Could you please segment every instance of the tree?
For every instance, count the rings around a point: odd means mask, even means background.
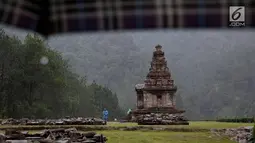
[[[104,106],[108,107],[112,112],[114,117],[121,113],[116,95],[114,94],[108,89],[94,83],[90,85],[87,84],[86,77],[80,77],[72,72],[67,61],[63,59],[61,53],[53,50],[45,44],[47,43],[36,35],[28,35],[23,42],[14,37],[10,37],[1,30],[0,33],[0,81],[1,79],[0,88],[0,115],[3,117],[12,117],[16,118],[25,117],[34,117],[38,118],[53,117],[60,117],[68,115],[75,116],[99,116],[102,109],[102,104],[99,104],[99,101],[104,101]]]

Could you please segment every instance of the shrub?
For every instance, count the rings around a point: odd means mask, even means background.
[[[254,118],[224,118],[222,119],[218,119],[215,121],[220,122],[227,122],[242,123],[253,123],[254,122]]]

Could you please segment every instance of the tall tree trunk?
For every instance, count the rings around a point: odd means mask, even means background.
[[[34,88],[33,90],[34,86],[34,83],[36,82],[30,82],[29,85],[29,95],[28,102],[29,106],[32,106],[33,102],[33,94]]]

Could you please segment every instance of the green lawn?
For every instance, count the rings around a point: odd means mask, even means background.
[[[106,126],[78,125],[58,126],[54,127],[75,127],[78,129],[89,128],[89,130],[104,134],[108,139],[108,143],[235,143],[224,137],[219,137],[213,136],[210,132],[210,128],[235,128],[245,126],[252,126],[254,123],[229,123],[205,121],[193,121],[188,125],[157,125],[156,127],[168,128],[173,130],[163,131],[155,131],[151,130],[143,131],[121,131],[120,128],[127,127],[134,127],[139,126],[135,123],[125,123],[109,122]],[[20,129],[31,130],[31,133],[42,129],[37,128],[39,127],[44,127],[49,128],[55,126],[10,126],[4,125],[0,126],[0,130],[5,128],[14,127]],[[104,130],[110,127],[115,127],[111,130]],[[152,126],[146,125],[145,127],[150,128]],[[181,129],[186,129],[185,133],[179,131],[185,131]],[[204,129],[202,132],[197,129]],[[182,130],[174,130],[179,128]],[[80,131],[85,131],[84,129]]]
[[[140,127],[144,129],[151,130],[153,130],[149,128],[154,127],[156,127],[163,128],[169,131],[184,131],[184,130],[189,132],[192,131],[208,131],[213,128],[218,128],[216,129],[223,128],[235,128],[245,126],[253,126],[253,123],[233,123],[217,122],[207,121],[209,122],[203,121],[194,121],[190,122],[190,125],[156,125],[152,126],[148,125],[137,125],[137,123],[124,123],[114,122],[110,122],[106,125],[33,125],[35,126],[27,125],[29,126],[23,125],[0,125],[0,130],[2,130],[8,128],[15,128],[25,130],[41,130],[45,128],[54,128],[58,127],[59,128],[64,127],[66,128],[71,127],[75,127],[80,130],[120,130],[127,127]]]
[[[108,142],[113,143],[234,143],[234,142],[225,137],[218,137],[214,136],[209,132],[173,132],[159,131],[161,132],[153,131],[145,131],[147,132],[139,131],[100,131],[98,132],[103,134],[108,138]],[[194,122],[190,122],[190,125],[168,125],[166,126],[158,125],[159,127],[176,128],[202,129],[221,128],[233,128],[245,126],[251,126],[254,124],[252,123],[229,123],[217,122],[196,121],[198,122],[192,121]],[[117,123],[111,122],[106,126],[137,126],[137,124],[135,123]]]
[[[213,137],[210,133],[206,132],[199,133],[195,132],[161,132],[151,131],[147,132],[137,131],[98,131],[98,133],[100,133],[104,134],[107,138],[109,143],[235,143],[224,137]]]
[[[111,130],[113,131],[97,131],[95,132],[100,133],[107,137],[108,140],[107,143],[236,143],[232,141],[225,137],[218,137],[214,136],[209,132],[176,132],[156,131],[117,131]],[[30,133],[40,132],[38,131],[32,131]]]
[[[231,123],[221,122],[205,121],[191,121],[189,125],[157,125],[155,126],[160,127],[177,128],[188,128],[203,129],[220,128],[233,128],[245,126],[253,126],[253,123]],[[115,126],[119,127],[132,126],[139,126],[135,123],[122,123],[114,122],[110,122],[106,125],[109,126]],[[142,125],[145,126],[151,126],[149,125]]]

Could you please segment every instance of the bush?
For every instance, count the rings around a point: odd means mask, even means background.
[[[220,122],[226,122],[241,123],[253,123],[254,122],[254,118],[226,118],[224,119],[218,119],[215,121]]]

